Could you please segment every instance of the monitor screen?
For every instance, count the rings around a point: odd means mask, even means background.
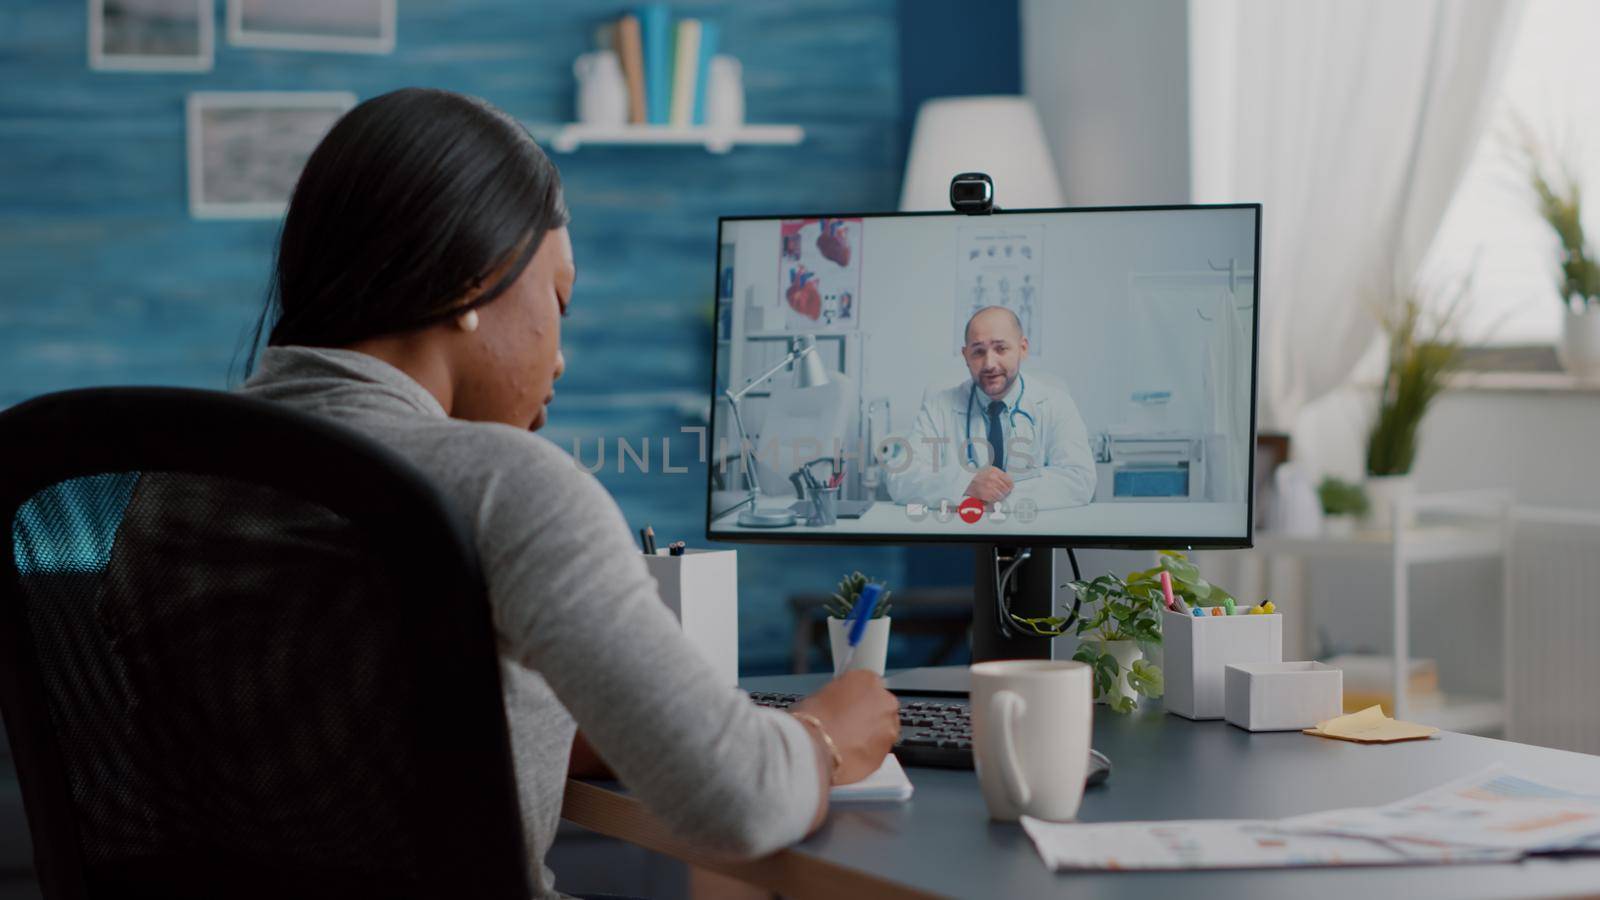
[[[937,541],[1085,546],[1246,546],[1251,541],[1259,205],[1022,210],[975,217],[952,213],[722,218],[719,227],[707,533],[715,539]]]

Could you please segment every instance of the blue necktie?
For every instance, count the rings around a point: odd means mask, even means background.
[[[1004,472],[1005,467],[1004,438],[1000,416],[1007,407],[1003,401],[996,400],[990,402],[987,408],[987,421],[988,441],[991,446],[993,465]]]

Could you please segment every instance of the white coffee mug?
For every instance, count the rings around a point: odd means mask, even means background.
[[[1075,661],[1017,660],[980,663],[971,666],[971,712],[974,736],[975,765],[990,817],[1011,822],[1024,815],[1051,821],[1069,821],[1076,816],[1085,787],[1091,739],[1093,708],[1090,667]]]

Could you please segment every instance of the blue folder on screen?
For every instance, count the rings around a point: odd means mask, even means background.
[[[646,99],[646,119],[649,124],[668,124],[673,71],[672,58],[673,33],[670,10],[666,4],[656,3],[641,7],[637,14],[640,23]]]

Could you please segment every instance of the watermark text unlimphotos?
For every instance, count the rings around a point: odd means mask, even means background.
[[[716,453],[711,455],[707,430],[704,426],[681,427],[679,432],[697,436],[697,464],[712,464],[723,474],[746,453],[757,466],[801,465],[823,460],[837,460],[842,464],[864,462],[861,442],[847,442],[839,439],[793,438],[737,442],[721,436],[716,441]],[[915,444],[911,438],[895,436],[881,441],[876,447],[875,460],[889,476],[902,473],[922,464],[933,475],[952,465],[972,474],[993,463],[992,449],[986,440],[961,441],[945,437],[921,437]],[[572,438],[571,454],[577,466],[593,474],[607,468],[609,447],[617,474],[632,470],[642,473],[685,474],[691,471],[689,465],[673,462],[671,439],[667,436],[631,438],[620,437]],[[1032,440],[1013,436],[1005,441],[1007,468],[1033,468]]]

